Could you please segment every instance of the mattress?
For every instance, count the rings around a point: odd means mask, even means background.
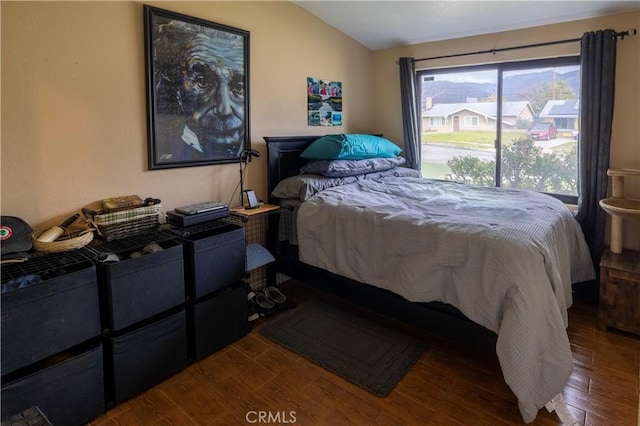
[[[409,177],[387,177],[376,180],[363,180],[322,190],[300,205],[296,219],[300,261],[355,280],[392,291],[413,302],[439,301],[453,305],[473,321],[498,334],[496,350],[505,380],[517,397],[520,411],[525,422],[533,422],[540,408],[564,389],[572,370],[572,356],[566,329],[568,322],[567,310],[572,304],[571,283],[594,279],[595,274],[588,248],[578,223],[563,203],[549,196],[535,192],[473,186],[452,182]]]

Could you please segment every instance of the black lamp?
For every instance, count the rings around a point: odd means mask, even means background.
[[[244,190],[244,170],[252,157],[260,158],[260,153],[256,150],[242,150],[239,157],[240,161],[240,198],[241,206],[248,209],[258,208],[259,204],[253,190]],[[248,203],[249,205],[246,207],[244,203],[245,192],[246,192]]]

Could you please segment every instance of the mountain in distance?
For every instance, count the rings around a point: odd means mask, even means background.
[[[446,81],[432,81],[422,85],[423,95],[423,99],[431,96],[433,104],[444,103],[464,103],[469,101],[469,99],[475,99],[479,100],[496,95],[496,85],[491,83],[456,82]]]
[[[423,83],[422,88],[423,99],[427,97],[432,97],[432,104],[443,103],[462,103],[482,100],[491,97],[495,98],[498,85],[491,83],[457,82],[442,80],[440,81],[427,81]],[[546,83],[551,84],[553,80],[553,70],[547,70],[538,72],[530,72],[504,77],[503,92],[506,101],[527,101],[533,92],[542,87]],[[572,88],[577,99],[579,97],[580,89],[580,72],[577,70],[563,73],[556,72],[556,81],[561,81]]]

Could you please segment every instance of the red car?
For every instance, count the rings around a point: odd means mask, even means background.
[[[532,140],[546,140],[555,139],[557,136],[557,129],[553,125],[541,123],[542,124],[537,124],[529,130],[528,134]]]

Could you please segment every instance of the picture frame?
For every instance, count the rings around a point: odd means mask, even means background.
[[[150,170],[240,162],[241,152],[250,150],[249,103],[249,59],[250,35],[248,31],[150,6],[144,5],[145,62],[147,105],[148,149],[148,165]]]

